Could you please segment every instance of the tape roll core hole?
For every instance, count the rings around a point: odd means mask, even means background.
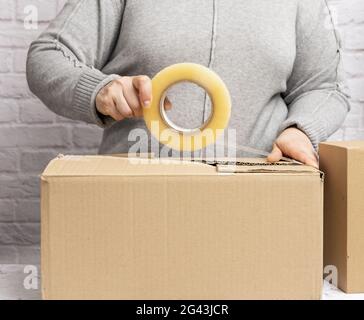
[[[170,128],[180,133],[191,134],[199,132],[206,127],[212,118],[213,108],[211,97],[209,93],[201,86],[193,82],[185,81],[180,81],[168,87],[161,97],[160,102],[160,113],[163,120]],[[185,98],[184,100],[191,96],[196,97],[203,97],[202,101],[206,100],[206,104],[201,105],[201,110],[199,110],[198,114],[193,115],[193,110],[185,105],[180,106],[177,102],[178,96],[180,96],[181,92],[186,92]],[[181,124],[179,124],[177,119],[181,112],[184,114],[188,113],[192,114],[191,124],[189,127],[185,127]],[[168,97],[172,104],[172,110],[166,111],[164,107],[166,97]],[[203,110],[205,105],[207,110]],[[184,119],[188,119],[188,117],[184,117]],[[189,101],[182,101],[185,103]]]

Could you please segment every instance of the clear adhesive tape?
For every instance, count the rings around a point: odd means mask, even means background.
[[[231,101],[229,92],[226,86],[220,77],[213,71],[201,65],[190,63],[183,63],[170,66],[159,72],[152,80],[153,91],[153,99],[151,105],[143,109],[145,123],[151,134],[163,144],[173,149],[180,151],[193,151],[202,149],[215,142],[219,136],[227,126],[229,122],[231,113]],[[181,82],[191,82],[203,88],[210,96],[212,106],[211,115],[201,127],[193,129],[187,129],[179,127],[170,121],[167,116],[164,107],[164,102],[167,90],[172,86]]]

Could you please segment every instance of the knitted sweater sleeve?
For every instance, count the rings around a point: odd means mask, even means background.
[[[123,0],[69,0],[60,13],[52,22],[48,28],[31,45],[28,53],[27,66],[27,78],[30,89],[49,109],[62,116],[73,119],[105,126],[103,120],[96,112],[95,99],[99,90],[119,75],[107,75],[100,71],[108,61],[115,45],[119,34],[124,7]]]
[[[326,0],[300,0],[297,13],[296,34],[296,58],[292,72],[287,85],[287,90],[283,96],[288,107],[288,116],[281,127],[281,131],[291,126],[296,126],[307,134],[316,149],[319,142],[325,140],[341,126],[350,108],[348,100],[347,88],[344,79],[344,73],[342,67],[340,38],[334,26],[333,19]]]

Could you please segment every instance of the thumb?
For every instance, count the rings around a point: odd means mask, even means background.
[[[146,76],[136,76],[132,78],[132,82],[133,86],[138,92],[140,101],[143,107],[149,107],[151,103],[152,99],[152,83],[150,78]]]
[[[164,103],[165,110],[171,110],[172,108],[172,104],[170,100],[169,101],[168,97],[166,97]]]
[[[280,161],[283,156],[282,152],[279,148],[276,143],[273,146],[273,148],[270,154],[267,158],[267,161],[270,162],[276,162]]]

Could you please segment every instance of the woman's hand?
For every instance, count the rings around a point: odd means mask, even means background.
[[[135,76],[133,77],[121,77],[111,82],[106,86],[100,90],[96,98],[96,109],[103,115],[112,117],[115,121],[120,121],[126,118],[139,117],[143,117],[143,112],[142,108],[150,106],[152,99],[152,83],[150,78],[146,76]],[[170,102],[166,97],[165,104],[165,108],[168,110],[172,107]]]
[[[314,149],[309,139],[304,132],[296,128],[291,127],[283,131],[274,144],[273,149],[271,153],[267,159],[270,162],[276,162],[280,160],[284,156],[289,157],[308,165],[318,168],[319,166],[317,157]]]

